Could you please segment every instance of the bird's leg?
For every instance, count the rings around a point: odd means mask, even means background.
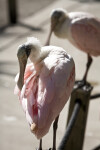
[[[58,115],[55,120],[53,124],[53,149],[51,150],[56,150],[56,133],[58,125],[58,123],[59,115]]]
[[[42,150],[42,139],[40,139],[39,149],[37,150]]]
[[[88,84],[87,79],[87,75],[92,62],[92,58],[89,54],[87,55],[88,61],[86,66],[86,70],[82,80],[80,81],[76,81],[75,83],[78,89],[79,88],[80,88]]]
[[[86,67],[86,71],[83,77],[83,80],[86,84],[87,76],[88,72],[90,67],[92,63],[92,58],[88,53],[88,61]]]

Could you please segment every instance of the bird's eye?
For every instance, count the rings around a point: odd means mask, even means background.
[[[20,57],[22,56],[25,51],[25,44],[23,44],[19,46],[18,49],[17,56]]]
[[[25,49],[27,57],[29,57],[31,50],[30,46],[26,46]]]
[[[19,46],[19,49],[25,49],[25,44],[23,44]]]
[[[62,12],[55,11],[53,15],[55,18],[60,18],[62,14],[60,13]]]

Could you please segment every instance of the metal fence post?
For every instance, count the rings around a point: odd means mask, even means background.
[[[76,86],[75,84],[74,89],[71,96],[70,107],[69,106],[68,122],[69,122],[71,116],[73,111],[74,106],[76,102],[76,100],[79,100],[81,104],[81,107],[78,114],[76,121],[71,133],[67,142],[65,146],[64,150],[82,150],[84,139],[86,124],[88,112],[89,102],[90,96],[92,89],[91,85],[89,84],[82,86],[84,87],[78,88],[77,84],[78,85],[76,82]]]
[[[17,23],[17,5],[16,0],[8,0],[8,10],[10,23],[14,24]]]

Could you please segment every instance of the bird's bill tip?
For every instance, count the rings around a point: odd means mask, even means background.
[[[36,132],[38,128],[36,124],[34,123],[32,123],[30,129],[32,133],[36,133]]]

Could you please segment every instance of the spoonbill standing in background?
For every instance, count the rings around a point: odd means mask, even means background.
[[[15,88],[15,94],[18,94],[21,103],[26,115],[27,120],[30,126],[31,130],[40,141],[40,145],[39,150],[42,149],[42,137],[46,135],[49,130],[50,127],[52,122],[54,121],[53,128],[53,150],[57,149],[56,148],[56,136],[57,124],[59,116],[60,113],[67,101],[71,93],[74,84],[75,78],[75,67],[74,62],[71,56],[67,54],[65,50],[63,48],[54,46],[48,46],[42,47],[40,43],[36,38],[32,37],[28,38],[27,42],[22,45],[19,46],[17,55],[18,57],[20,69],[20,73],[16,76],[16,80],[17,84]],[[31,63],[26,66],[27,61],[28,57],[29,57],[32,63]]]
[[[61,8],[56,8],[58,9],[54,9],[51,14],[51,27],[50,31],[46,45],[49,45],[50,39],[53,31],[57,37],[62,38],[66,38],[75,46],[79,49],[87,53],[88,60],[87,64],[86,71],[83,77],[83,84],[86,83],[88,71],[92,62],[92,58],[91,55],[94,56],[99,56],[100,54],[100,20],[96,18],[92,15],[88,13],[82,12],[75,12],[67,13],[67,11],[66,10]]]

